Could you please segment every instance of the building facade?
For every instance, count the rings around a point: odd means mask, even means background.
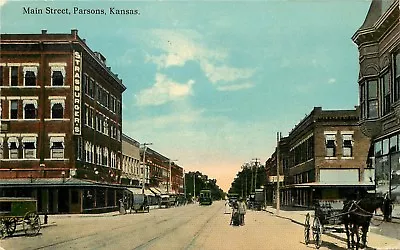
[[[315,199],[339,199],[344,198],[358,189],[369,190],[373,189],[373,170],[368,163],[368,153],[371,141],[361,131],[358,125],[359,109],[351,110],[323,110],[318,106],[291,131],[288,136],[280,139],[276,153],[270,158],[279,160],[279,167],[284,175],[283,184],[280,189],[280,200],[283,205],[310,207]],[[276,163],[267,160],[266,164],[270,166],[270,175],[276,175]]]
[[[141,172],[140,147],[140,143],[128,136],[122,133],[122,152],[123,156],[122,165],[122,169],[121,184],[131,185],[138,186],[141,182]]]
[[[83,39],[79,38],[77,30],[71,30],[71,34],[49,34],[44,29],[41,34],[1,34],[0,93],[1,119],[0,148],[0,174],[1,196],[32,196],[38,198],[39,212],[60,213],[78,213],[117,209],[117,201],[121,193],[121,179],[122,145],[121,141],[122,125],[122,94],[126,88],[106,64],[106,59],[101,53],[92,51]]]
[[[359,53],[359,62],[360,68],[358,81],[359,91],[359,98],[361,109],[360,125],[364,134],[371,138],[372,142],[370,155],[374,164],[376,175],[376,189],[379,194],[388,194],[391,199],[395,200],[395,208],[394,213],[400,217],[400,119],[400,29],[399,0],[384,1],[378,0],[373,0],[362,26],[357,30],[352,39],[358,47]]]

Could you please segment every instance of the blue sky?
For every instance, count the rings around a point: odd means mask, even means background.
[[[226,191],[243,163],[259,157],[264,163],[274,151],[276,144],[276,132],[282,132],[283,137],[317,105],[327,109],[351,109],[358,104],[358,50],[351,37],[363,22],[371,1],[360,0],[258,1],[29,1],[0,1],[0,33],[40,33],[42,29],[47,29],[49,33],[67,33],[76,28],[92,50],[101,52],[107,59],[107,63],[122,79],[127,89],[123,95],[123,132],[141,142],[153,142],[152,148],[172,159],[179,159],[177,163],[188,171],[198,170],[217,180],[217,184]],[[106,10],[107,15],[23,15],[23,7],[40,8],[68,8],[72,12],[74,7]],[[120,9],[138,9],[141,15],[109,15],[109,9],[113,7]]]

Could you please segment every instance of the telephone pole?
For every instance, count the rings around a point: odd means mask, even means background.
[[[255,173],[254,188],[254,193],[257,188],[257,184],[256,186],[257,182],[257,177],[258,167],[258,163],[260,159],[259,158],[255,158],[252,160],[255,160]]]
[[[143,157],[143,166],[142,183],[142,194],[144,194],[145,180],[145,176],[147,168],[146,159],[145,157],[147,148],[148,145],[152,145],[152,143],[143,143],[142,145],[144,146]]]
[[[280,188],[279,183],[280,179],[280,175],[279,171],[280,167],[280,158],[279,156],[280,152],[279,148],[280,134],[281,133],[277,132],[277,144],[276,157],[277,163],[276,161],[277,167],[277,183],[276,200],[276,214],[279,215],[280,209]]]

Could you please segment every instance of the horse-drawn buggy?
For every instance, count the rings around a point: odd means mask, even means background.
[[[307,212],[304,225],[304,236],[306,245],[310,243],[310,233],[312,233],[312,237],[317,250],[322,244],[322,234],[328,230],[333,230],[337,232],[345,232],[347,237],[347,247],[350,248],[354,247],[357,249],[360,247],[366,247],[367,241],[367,235],[372,217],[375,215],[375,212],[379,207],[384,214],[387,212],[384,208],[386,203],[391,201],[384,197],[378,197],[374,195],[370,195],[363,198],[352,200],[354,199],[318,200],[315,201],[315,209],[313,219],[311,225],[311,215]],[[354,237],[354,236],[356,236],[356,243]]]
[[[4,239],[7,235],[10,236],[14,234],[18,225],[22,225],[26,235],[30,236],[34,236],[38,234],[40,230],[41,226],[39,215],[37,213],[37,200],[32,198],[3,197],[0,197],[0,238]]]
[[[149,212],[149,206],[147,198],[148,197],[144,194],[133,194],[131,209],[133,210],[137,213],[138,211],[145,212]]]

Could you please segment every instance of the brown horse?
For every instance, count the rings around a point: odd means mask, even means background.
[[[344,205],[342,212],[342,221],[345,226],[346,233],[347,239],[347,245],[349,249],[356,247],[358,250],[360,246],[360,239],[359,230],[361,227],[362,233],[362,243],[361,248],[366,247],[367,241],[367,235],[369,228],[370,222],[374,213],[376,209],[380,208],[382,212],[387,213],[384,208],[387,201],[389,200],[385,197],[368,197],[358,200],[348,200]],[[357,242],[355,244],[354,238],[355,234],[357,238]],[[351,242],[349,241],[351,236]]]

